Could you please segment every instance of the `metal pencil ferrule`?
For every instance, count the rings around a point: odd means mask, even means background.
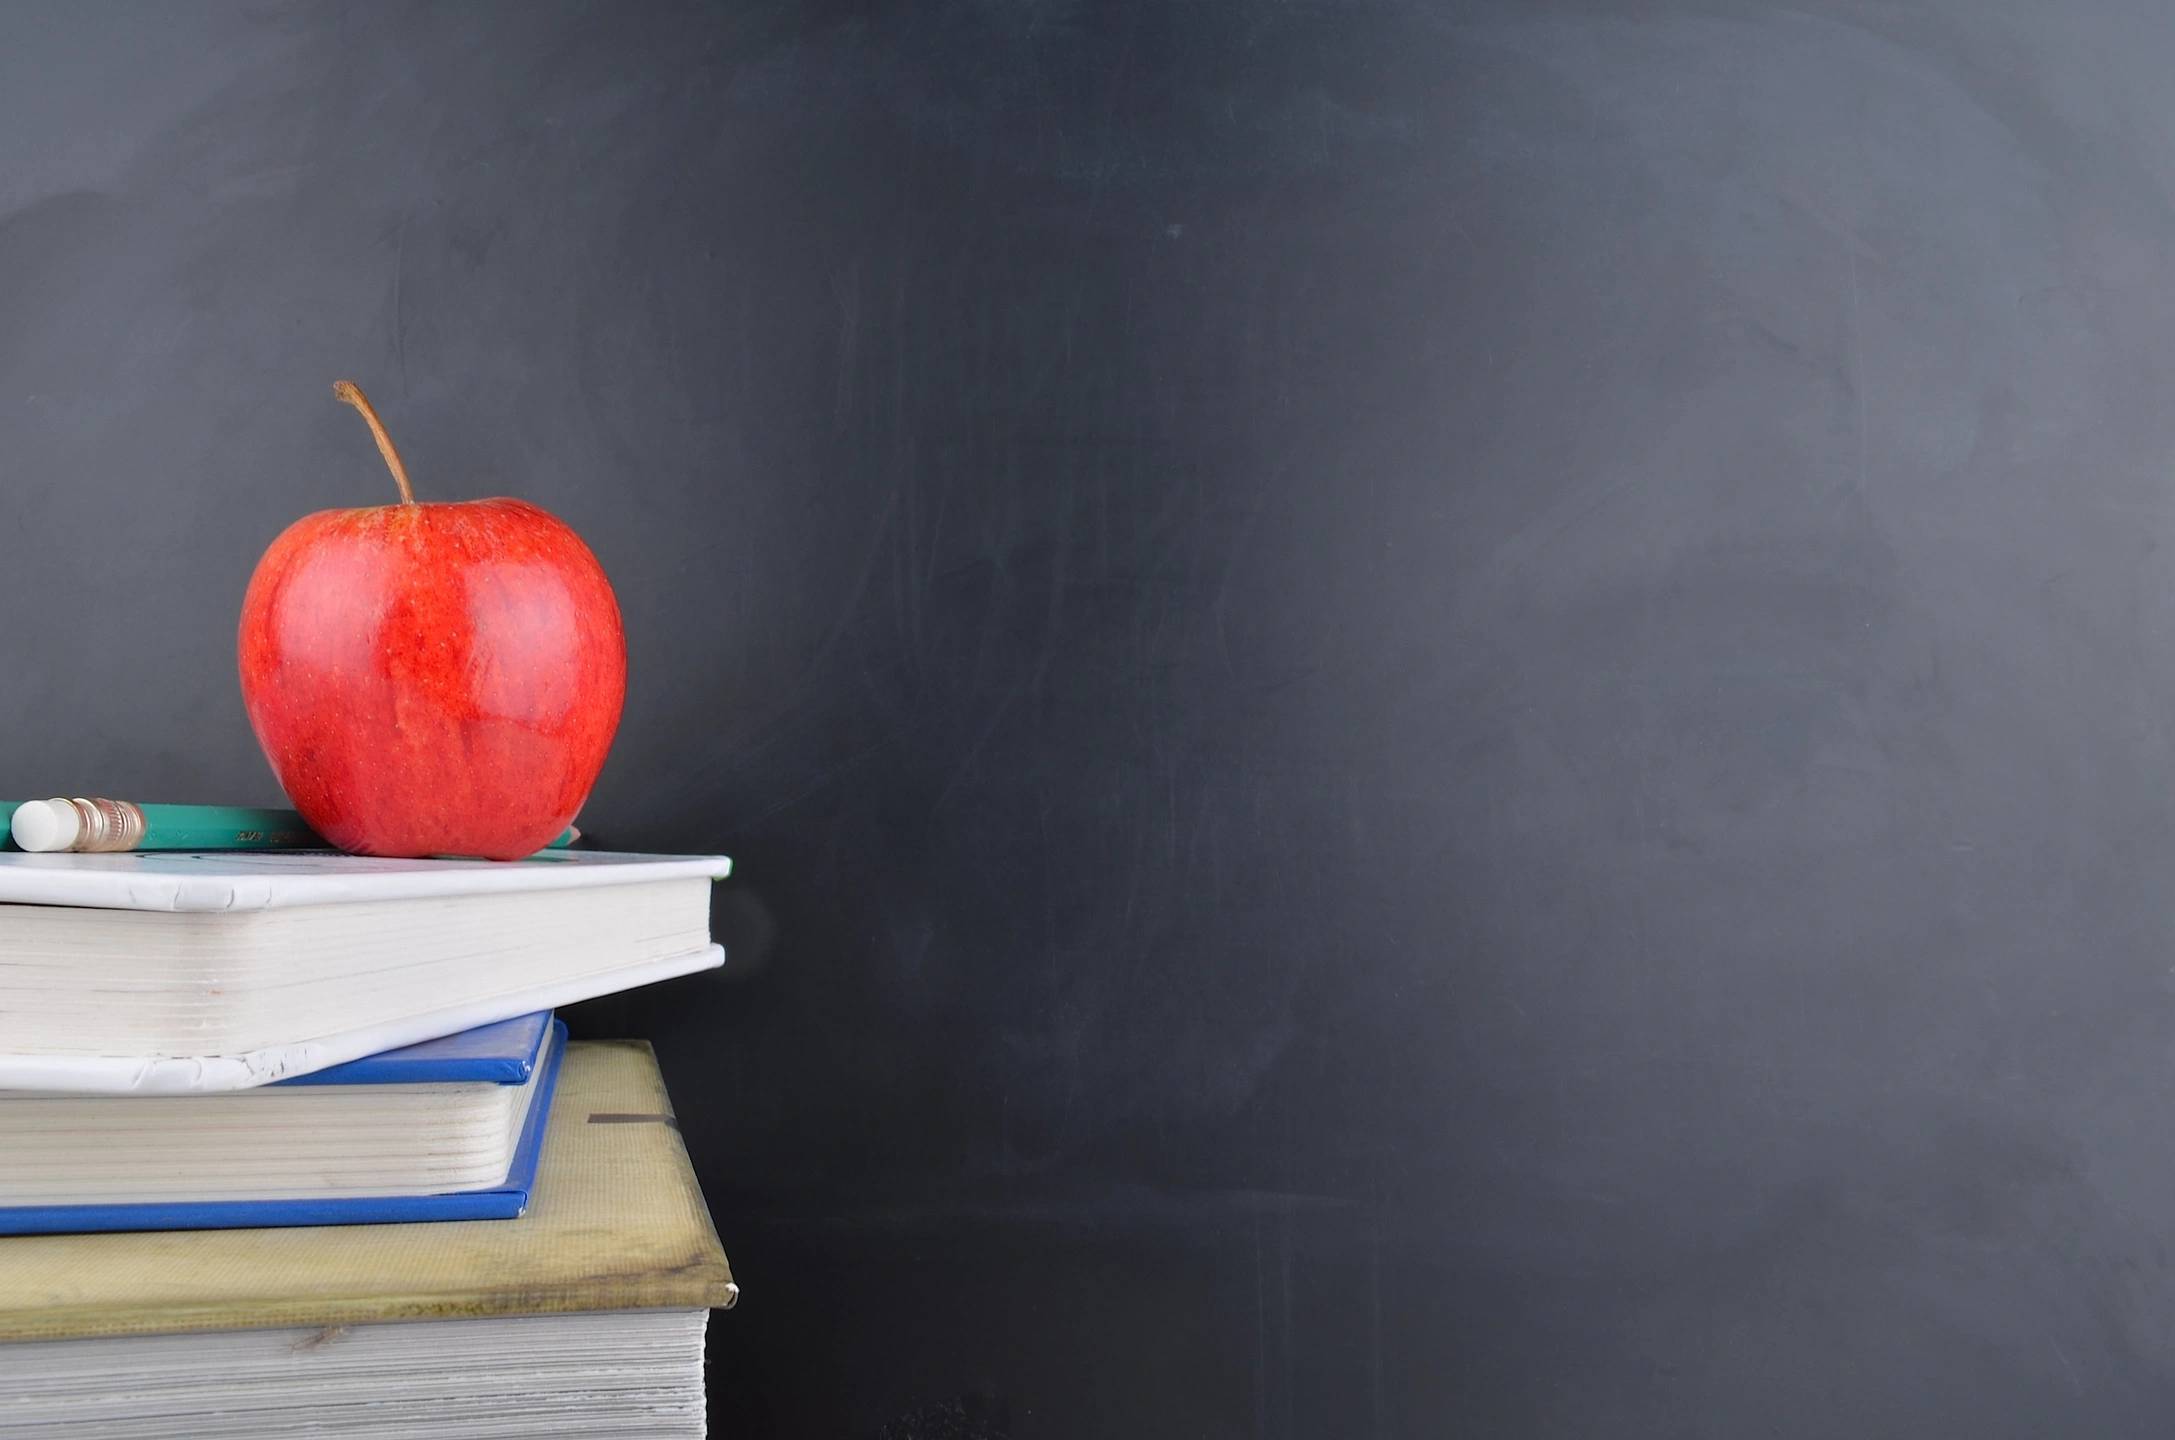
[[[79,817],[80,827],[76,841],[67,848],[76,853],[128,852],[138,848],[146,835],[146,818],[141,808],[133,803],[100,797],[70,797],[67,802]]]

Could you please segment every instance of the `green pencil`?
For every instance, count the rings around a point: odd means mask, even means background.
[[[136,803],[100,798],[57,799],[0,803],[0,819],[16,847],[38,853],[156,850],[199,851],[318,849],[329,847],[295,811],[285,809]],[[561,848],[571,844],[580,832],[570,827],[546,848]]]

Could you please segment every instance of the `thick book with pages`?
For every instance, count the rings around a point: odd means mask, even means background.
[[[688,1162],[649,1047],[629,1041],[567,1046],[529,1212],[518,1220],[237,1231],[13,1236],[0,1243],[0,1429],[13,1440],[328,1435],[486,1437],[619,1434],[694,1437],[704,1433],[703,1339],[709,1309],[732,1305],[738,1293]]]
[[[711,882],[730,873],[728,859],[555,851],[517,862],[385,860],[321,853],[0,854],[0,1091],[164,1094],[247,1089],[442,1035],[715,966],[724,959],[708,934]]]
[[[540,1012],[263,1086],[207,1095],[68,1095],[34,1092],[0,1092],[0,1234],[227,1228],[513,1218],[527,1206],[565,1040],[565,1027]]]

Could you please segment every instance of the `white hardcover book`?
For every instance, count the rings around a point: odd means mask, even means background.
[[[401,1046],[722,964],[707,928],[711,882],[730,873],[729,859],[562,851],[514,862],[386,860],[317,852],[72,855],[0,854],[0,1090],[164,1094],[246,1089]]]

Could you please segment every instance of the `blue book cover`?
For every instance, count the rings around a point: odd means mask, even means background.
[[[566,1026],[545,1011],[379,1054],[266,1086],[265,1090],[333,1086],[473,1083],[499,1085],[535,1084],[509,1172],[498,1186],[439,1194],[97,1204],[0,1206],[0,1235],[113,1231],[256,1228],[518,1218],[526,1210],[537,1169],[566,1040]],[[155,1105],[173,1102],[152,1098],[99,1098],[98,1104]]]
[[[309,1074],[275,1082],[278,1087],[333,1085],[451,1083],[524,1084],[530,1077],[549,1029],[555,1024],[551,1011],[541,1011],[351,1061]]]

